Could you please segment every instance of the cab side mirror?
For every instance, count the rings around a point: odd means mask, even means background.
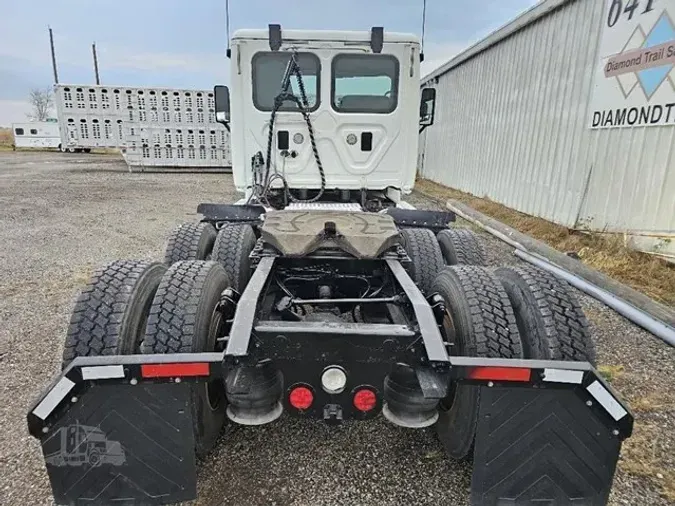
[[[436,96],[436,88],[424,88],[421,93],[420,112],[419,125],[420,123],[420,132],[434,123],[435,104]]]
[[[230,104],[229,87],[221,85],[216,85],[214,88],[215,103],[216,121],[227,126],[230,121]]]

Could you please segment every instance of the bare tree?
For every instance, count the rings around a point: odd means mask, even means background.
[[[48,119],[51,110],[54,104],[52,90],[49,88],[39,89],[41,88],[35,88],[30,90],[29,97],[29,102],[32,108],[32,112],[28,115],[32,120],[39,121],[44,121]]]

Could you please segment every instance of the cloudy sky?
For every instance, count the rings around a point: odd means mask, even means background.
[[[209,88],[215,83],[228,83],[228,72],[224,51],[226,44],[225,0],[31,0],[3,2],[3,15],[0,19],[0,126],[24,120],[29,109],[25,101],[29,88],[49,86],[53,83],[47,26],[54,29],[60,82],[85,84],[94,82],[90,43],[97,42],[102,83],[113,85]],[[420,33],[422,0],[230,0],[231,29],[265,27],[274,21],[287,28],[346,29],[368,29],[374,25],[383,25],[386,30]],[[426,57],[423,72],[429,71],[533,5],[538,0],[427,0]]]

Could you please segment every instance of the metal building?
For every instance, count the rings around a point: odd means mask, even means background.
[[[675,0],[642,1],[600,0],[545,0],[422,79],[422,85],[437,88],[436,123],[421,135],[419,167],[422,176],[445,185],[572,228],[624,234],[633,247],[675,258]]]
[[[142,88],[60,84],[55,86],[55,99],[63,146],[75,148],[93,148],[100,147],[121,148],[124,157],[129,166],[156,167],[231,167],[229,134],[223,125],[215,122],[215,108],[213,92],[206,90],[191,90],[159,88]]]

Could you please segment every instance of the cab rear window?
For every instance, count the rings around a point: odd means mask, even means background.
[[[336,56],[332,62],[332,85],[331,96],[332,106],[335,111],[345,113],[391,113],[397,108],[399,63],[397,59],[390,55],[368,54],[342,54]]]
[[[280,94],[283,80],[291,56],[289,52],[259,52],[254,55],[252,61],[253,103],[258,110],[265,111],[271,111],[274,105],[275,98]],[[315,110],[320,105],[320,62],[318,57],[311,53],[298,52],[296,56],[300,69],[307,99],[310,110]],[[297,76],[292,75],[290,82],[290,91],[301,100],[300,84]],[[279,110],[286,111],[298,110],[297,104],[292,101],[286,101]]]

